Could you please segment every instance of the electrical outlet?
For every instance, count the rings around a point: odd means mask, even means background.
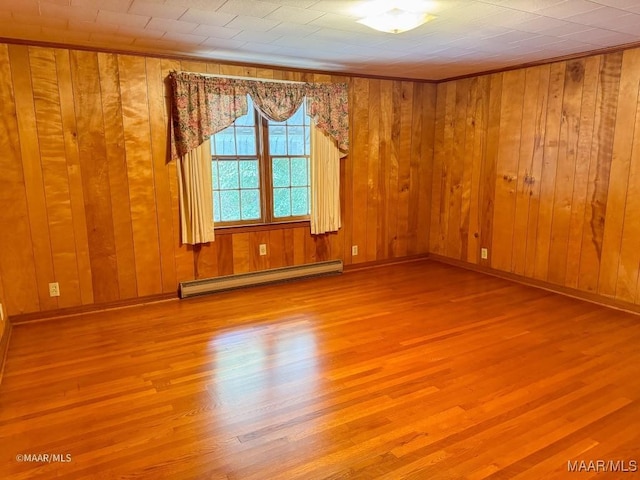
[[[49,289],[50,297],[59,297],[60,295],[59,283],[57,282],[53,282],[55,283],[49,283]]]
[[[3,306],[0,302],[0,321],[4,321],[5,317],[4,316],[4,311]]]
[[[481,248],[481,259],[488,259],[488,249],[486,248]]]
[[[260,244],[259,247],[259,254],[262,256],[267,255],[267,245],[265,244]]]
[[[358,254],[358,247],[357,245],[353,245],[352,248],[352,256],[357,256]]]

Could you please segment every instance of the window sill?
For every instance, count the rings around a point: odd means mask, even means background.
[[[295,228],[309,227],[310,220],[304,220],[300,221],[288,221],[265,224],[253,224],[247,225],[225,226],[214,226],[215,235],[225,235],[237,233],[245,233],[259,231],[265,231]]]

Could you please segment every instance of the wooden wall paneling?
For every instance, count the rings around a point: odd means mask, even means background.
[[[419,215],[420,211],[419,196],[421,188],[429,188],[425,185],[421,184],[422,150],[422,146],[424,135],[423,129],[425,129],[423,107],[424,88],[425,84],[420,83],[416,83],[413,89],[412,104],[411,108],[412,116],[412,122],[410,126],[410,149],[409,162],[407,228],[407,255],[414,255],[418,253],[418,227],[420,220]]]
[[[151,134],[152,159],[156,201],[158,230],[162,276],[162,292],[175,292],[176,284],[176,274],[174,242],[172,198],[168,176],[170,171],[167,165],[169,159],[169,146],[167,133],[168,121],[165,109],[165,86],[160,59],[152,58],[145,59],[147,77],[149,112],[149,119]],[[209,256],[213,260],[218,257],[214,254]],[[217,272],[217,268],[212,268],[210,273]]]
[[[479,247],[487,249],[487,259],[480,259],[480,264],[484,266],[491,266],[492,252],[493,224],[495,204],[496,177],[500,130],[500,118],[503,88],[503,73],[498,73],[489,76],[489,97],[487,117],[486,142],[485,156],[480,176],[480,218]]]
[[[220,64],[214,63],[210,63],[208,62],[206,66],[206,72],[207,74],[216,75],[220,74]]]
[[[138,296],[147,296],[162,293],[162,267],[160,257],[160,247],[157,206],[152,156],[148,93],[145,59],[142,57],[119,55],[118,60],[122,101],[123,122],[127,169],[129,184],[129,195],[131,202],[131,216],[133,235]]]
[[[305,237],[307,236],[307,232],[302,228],[298,227],[293,229],[293,264],[298,265],[306,263],[306,252]]]
[[[392,81],[392,107],[389,113],[391,117],[390,155],[386,161],[388,165],[387,172],[387,183],[386,190],[388,198],[388,206],[386,223],[387,225],[387,237],[385,242],[386,250],[385,258],[396,258],[398,231],[398,191],[399,169],[401,158],[400,132],[402,116],[402,82],[398,81]]]
[[[438,97],[436,107],[436,127],[435,148],[433,170],[432,221],[430,234],[431,238],[430,251],[441,255],[446,255],[446,241],[449,216],[448,212],[450,189],[449,180],[453,141],[453,107],[455,103],[455,82],[438,83]]]
[[[353,100],[351,104],[353,108],[352,124],[351,125],[354,130],[351,148],[350,157],[353,162],[353,198],[352,203],[354,207],[352,226],[352,245],[358,245],[359,254],[352,259],[352,263],[360,263],[366,261],[367,255],[367,225],[368,197],[367,158],[369,151],[368,145],[369,115],[368,105],[369,99],[369,80],[356,77],[353,81]]]
[[[351,190],[351,185],[347,184],[346,175],[346,165],[348,162],[348,158],[341,158],[340,163],[340,193],[341,223],[342,227],[335,233],[329,234],[330,242],[330,248],[334,258],[346,259],[346,251],[345,238],[351,224],[347,229],[345,219],[346,199],[352,197],[346,192]],[[313,78],[314,82],[323,82],[348,83],[348,78],[341,76],[319,74],[315,74]],[[352,112],[353,105],[349,105]]]
[[[251,271],[251,242],[250,233],[232,233],[233,259],[233,274],[245,273]]]
[[[454,192],[453,175],[456,165],[455,152],[456,141],[455,134],[456,111],[458,82],[452,82],[447,86],[445,113],[444,136],[444,152],[442,174],[442,188],[443,196],[441,202],[441,232],[438,238],[440,243],[438,250],[443,252],[445,256],[448,252],[448,232],[451,225],[452,202],[452,197]]]
[[[252,271],[261,270],[265,270],[269,267],[268,256],[270,255],[269,240],[269,231],[255,231],[249,233],[250,256],[251,268]],[[260,255],[259,248],[260,244],[265,244],[267,249],[267,255]]]
[[[445,148],[444,137],[446,118],[446,102],[449,83],[439,83],[436,87],[436,98],[434,128],[434,146],[431,188],[431,204],[429,238],[429,252],[444,255],[443,251],[444,239],[443,234],[444,230],[443,226],[444,218],[443,203],[445,192]]]
[[[348,229],[346,226],[345,215],[347,199],[352,197],[345,192],[351,191],[351,184],[347,185],[346,174],[347,163],[349,162],[348,155],[340,159],[340,204],[341,226],[337,232],[329,234],[330,244],[330,249],[335,258],[345,259],[346,246],[345,245],[345,238],[347,230],[350,230],[350,223]],[[336,77],[329,75],[316,74],[313,81],[330,82],[337,82],[344,83],[345,79],[341,77]]]
[[[436,88],[435,84],[423,84],[422,110],[421,148],[419,154],[419,178],[418,201],[417,215],[418,219],[417,228],[417,249],[415,253],[428,253],[429,249],[431,217],[432,186],[435,134]]]
[[[544,161],[545,141],[551,69],[550,64],[536,67],[540,72],[540,77],[538,87],[537,99],[535,108],[534,141],[529,172],[533,182],[529,187],[529,200],[528,219],[526,231],[526,249],[524,275],[531,278],[534,276],[538,226],[543,165]]]
[[[531,174],[536,136],[536,115],[531,113],[535,113],[538,99],[541,69],[534,67],[525,70],[525,86],[524,93],[518,168],[515,187],[516,191],[515,209],[513,229],[513,244],[511,264],[511,272],[522,275],[526,267],[527,235],[527,228],[529,220],[529,210],[532,186],[528,180]]]
[[[322,235],[314,235],[310,236],[314,244],[313,249],[315,253],[315,258],[317,262],[327,261],[335,258],[331,250],[331,245],[330,234],[324,234]]]
[[[278,73],[278,77],[280,80],[284,80],[297,82],[301,81],[299,76],[297,77],[294,75],[288,70],[280,70]]]
[[[584,59],[566,62],[565,79],[557,164],[549,254],[548,281],[561,285],[565,283],[570,222],[573,205],[574,185],[579,135],[584,77]]]
[[[630,166],[635,124],[638,94],[638,71],[640,67],[640,49],[626,50],[623,54],[614,137],[609,184],[606,207],[606,217],[602,245],[602,255],[597,293],[607,296],[615,296],[623,229],[624,215],[629,183]]]
[[[345,157],[341,158],[340,163],[340,194],[341,216],[341,226],[333,242],[339,242],[339,245],[335,245],[333,251],[340,252],[340,256],[345,264],[351,263],[351,247],[352,231],[351,227],[353,220],[353,204],[350,202],[353,197],[353,165],[351,157],[353,154],[354,140],[352,120],[354,114],[353,97],[353,89],[350,79],[340,76],[331,76],[331,81],[338,83],[346,83],[348,88],[349,110],[349,128],[350,150]]]
[[[285,255],[285,250],[284,229],[278,229],[268,231],[268,264],[269,268],[279,268],[287,265]]]
[[[480,197],[481,187],[480,183],[482,167],[486,155],[487,121],[489,98],[489,83],[490,77],[485,75],[476,79],[475,91],[475,104],[469,106],[472,110],[473,134],[473,149],[470,153],[472,168],[469,187],[469,201],[467,247],[467,257],[462,259],[474,264],[479,263],[480,245]]]
[[[294,229],[289,228],[283,230],[283,240],[284,262],[284,266],[289,266],[294,265],[295,261],[294,248]]]
[[[274,71],[272,70],[274,69],[257,67],[256,70],[256,74],[257,78],[268,79],[273,79]],[[320,80],[315,80],[318,81]]]
[[[561,123],[564,82],[566,63],[556,63],[551,65],[544,148],[544,157],[541,178],[540,196],[534,272],[534,277],[541,280],[546,281],[548,276],[549,254],[553,213],[555,187]]]
[[[584,80],[582,88],[582,101],[580,119],[573,192],[573,197],[571,201],[571,215],[569,225],[566,266],[564,285],[571,288],[578,288],[583,232],[586,227],[585,218],[589,173],[592,159],[591,152],[591,147],[594,131],[594,121],[596,114],[596,103],[601,56],[595,56],[584,59]]]
[[[194,73],[201,73],[205,74],[208,73],[208,63],[203,61],[189,60],[179,60],[179,66],[176,70]],[[220,68],[222,74],[223,72],[223,68],[232,71],[238,68],[237,66],[227,65],[221,65]],[[241,73],[224,73],[230,75],[241,75]]]
[[[138,295],[136,263],[131,212],[131,203],[125,146],[121,92],[120,88],[118,59],[116,54],[98,53],[97,56],[100,75],[100,87],[102,95],[102,111],[104,126],[104,136],[109,175],[109,183],[111,198],[111,213],[113,220],[113,233],[115,245],[119,293],[119,298],[134,298]]]
[[[318,262],[322,261],[323,247],[322,243],[325,236],[323,235],[311,235],[309,229],[301,228],[304,233],[304,262],[305,264]],[[317,248],[321,249],[318,252]]]
[[[381,81],[376,79],[369,80],[368,121],[367,158],[366,169],[361,172],[362,175],[366,175],[367,193],[366,210],[360,219],[366,223],[366,249],[359,254],[367,261],[373,261],[377,259],[378,235],[379,185],[379,168],[380,160],[379,156],[381,101],[380,85]]]
[[[215,277],[219,275],[218,269],[217,238],[216,241],[200,245],[194,249],[194,261],[195,279],[208,278]],[[175,283],[173,289],[174,290],[177,283]]]
[[[349,153],[340,160],[340,200],[342,231],[343,248],[344,254],[342,258],[346,266],[354,262],[351,253],[351,246],[353,243],[353,218],[355,213],[353,207],[353,159],[355,144],[355,134],[353,126],[353,121],[349,121]],[[353,86],[353,82],[349,81],[348,86],[349,116],[353,118],[355,106],[354,105],[355,95]],[[287,236],[292,234],[289,232],[285,232],[285,245],[290,244],[287,240]],[[291,257],[288,254],[284,256],[287,260]]]
[[[500,139],[498,145],[498,153],[496,170],[495,203],[492,238],[492,267],[504,271],[511,271],[515,215],[518,167],[519,159],[525,85],[525,70],[520,69],[504,73],[503,79],[500,121]]]
[[[462,176],[460,186],[461,200],[459,230],[459,236],[460,252],[458,258],[465,261],[468,257],[469,243],[469,233],[471,198],[473,189],[472,184],[472,180],[474,168],[474,155],[476,127],[476,113],[478,78],[474,77],[469,79],[466,107],[465,129],[463,153],[461,160],[462,164]],[[472,242],[473,249],[475,242]]]
[[[330,254],[330,259],[336,259],[334,260],[344,259],[344,249],[343,251],[344,243],[342,239],[342,232],[341,230],[337,232],[330,232],[327,234],[328,240],[328,247]]]
[[[67,168],[67,172],[70,202],[75,243],[75,251],[81,300],[83,305],[91,305],[94,301],[92,282],[92,275],[84,198],[82,174],[80,164],[77,137],[77,124],[74,103],[74,95],[71,74],[71,63],[68,49],[55,49],[57,79],[60,101],[60,112],[62,124],[62,134],[64,141],[64,151]]]
[[[390,160],[392,153],[392,127],[393,95],[393,81],[383,80],[380,83],[379,125],[378,123],[379,135],[378,156],[380,163],[378,170],[378,199],[379,197],[378,210],[376,247],[376,259],[379,260],[387,258],[388,252],[388,246],[390,211],[391,206],[388,194],[390,167]]]
[[[233,235],[227,234],[222,235],[218,234],[215,241],[217,258],[218,275],[222,276],[231,275],[234,273],[234,248]]]
[[[56,281],[51,249],[50,230],[48,222],[40,149],[37,134],[36,116],[35,112],[29,56],[29,47],[22,45],[9,45],[9,58],[14,89],[18,131],[28,211],[32,240],[40,308],[45,309],[54,309],[58,307],[58,299],[49,295],[48,283]]]
[[[396,246],[394,253],[394,257],[403,257],[407,255],[408,241],[408,235],[410,188],[411,144],[412,138],[411,132],[413,120],[413,106],[414,82],[401,81],[400,112],[400,122],[397,189],[398,189],[397,202],[397,223]]]
[[[328,74],[317,73],[313,74],[312,73],[312,78],[308,81],[311,81],[321,83],[331,83],[332,81],[332,75]],[[272,78],[273,72],[271,69],[271,75],[267,78]]]
[[[71,51],[71,67],[75,109],[77,121],[79,157],[83,181],[83,192],[85,196],[85,205],[94,297],[96,303],[112,302],[120,298],[118,273],[114,235],[108,161],[105,140],[98,60],[96,52]]]
[[[344,231],[345,231],[344,227],[335,232],[331,232],[327,234],[328,236],[329,245],[328,247],[331,253],[331,259],[345,259],[344,240]]]
[[[467,78],[456,82],[455,98],[452,129],[453,135],[453,144],[448,163],[449,168],[448,185],[448,202],[447,209],[448,223],[445,252],[447,257],[460,259],[462,252],[461,232],[462,218],[462,191],[465,163],[465,154],[467,126],[467,110],[471,80]]]
[[[49,228],[55,280],[59,283],[61,295],[57,300],[60,308],[77,306],[82,304],[72,215],[70,195],[60,103],[61,102],[57,80],[55,52],[51,49],[29,47],[29,54],[34,100],[37,135],[40,152],[47,217]]]
[[[40,310],[37,280],[27,201],[24,176],[21,159],[21,151],[9,53],[7,45],[0,45],[0,151],[0,168],[2,172],[0,176],[0,228],[0,272],[2,276],[5,308],[9,315],[33,312]]]
[[[618,102],[618,96],[623,52],[618,52],[613,54],[603,55],[602,60],[596,102],[596,114],[594,120],[594,134],[591,153],[591,161],[587,194],[588,201],[585,211],[585,223],[589,226],[583,231],[578,288],[591,292],[597,292],[607,205],[607,194],[609,186],[611,163]]]
[[[635,124],[631,154],[624,216],[615,295],[617,299],[633,303],[639,303],[637,298],[638,280],[640,269],[640,222],[640,102],[637,102]]]
[[[192,246],[181,244],[181,231],[179,213],[178,185],[177,172],[177,160],[172,160],[167,164],[168,172],[169,189],[171,196],[172,214],[174,241],[174,257],[176,272],[176,278],[177,282],[187,281],[195,278],[194,265],[194,251]],[[165,117],[169,119],[171,110],[170,103],[170,88],[167,80],[168,74],[172,71],[178,71],[183,70],[183,66],[179,61],[162,59],[161,64],[162,78],[164,79],[165,91]],[[229,262],[224,263],[220,261],[221,248],[218,248],[218,265],[225,271],[233,271],[226,268],[233,264],[231,255]],[[226,252],[231,250],[225,248],[222,251]]]

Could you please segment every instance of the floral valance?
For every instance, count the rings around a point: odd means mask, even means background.
[[[246,80],[206,76],[192,73],[172,72],[169,77],[172,89],[172,157],[181,156],[200,145],[212,135],[231,125],[239,117],[247,113],[246,95],[249,94],[260,111],[269,118],[275,121],[284,121],[294,114],[305,97],[307,101],[307,111],[318,127],[334,139],[339,149],[348,152],[348,96],[346,83],[295,83]]]

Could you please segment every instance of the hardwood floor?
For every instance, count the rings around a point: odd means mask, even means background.
[[[640,473],[569,472],[567,462],[614,461],[617,467],[632,470],[640,455],[640,317],[430,261],[420,261],[324,278],[14,326],[0,398],[0,478],[137,479],[458,479],[637,478]],[[69,462],[17,462],[18,454],[54,454]]]

